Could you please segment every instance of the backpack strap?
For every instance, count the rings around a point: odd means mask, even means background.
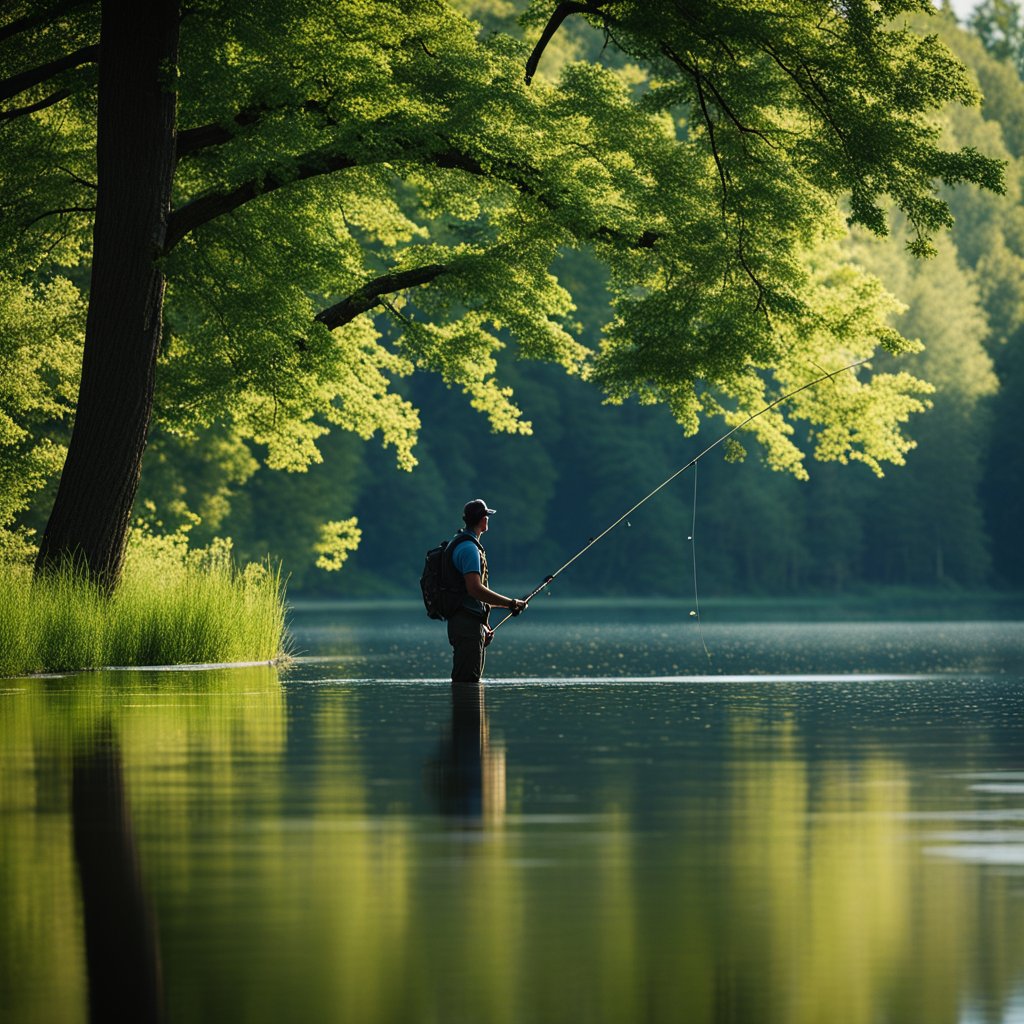
[[[481,558],[481,576],[485,586],[487,585],[486,552],[476,535],[467,529],[459,529],[449,543],[445,552],[445,567],[451,584],[447,589],[456,590],[465,596],[467,592],[463,576],[456,568],[454,562],[454,551],[463,543],[468,541],[474,544],[480,552]]]
[[[453,570],[454,564],[453,558],[455,549],[464,542],[468,541],[474,544],[483,555],[484,548],[475,535],[471,531],[465,530],[458,530],[448,545],[447,551]]]

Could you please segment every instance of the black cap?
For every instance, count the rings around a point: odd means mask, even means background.
[[[488,507],[483,500],[478,498],[470,501],[464,506],[463,519],[468,527],[476,523],[486,515],[493,515],[497,510]]]

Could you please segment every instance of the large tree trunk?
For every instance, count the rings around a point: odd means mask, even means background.
[[[141,5],[131,0],[102,0],[97,141],[98,188],[91,284],[81,385],[72,436],[57,495],[36,562],[37,573],[71,559],[108,588],[115,585],[119,575],[151,417],[156,360],[161,337],[164,282],[156,261],[164,243],[175,157],[176,70],[179,28],[179,0],[153,0]]]

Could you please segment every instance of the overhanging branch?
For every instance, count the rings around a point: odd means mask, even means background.
[[[48,63],[12,76],[0,81],[0,101],[8,99],[27,89],[46,81],[64,71],[89,63],[96,63],[99,58],[99,44],[94,44],[79,49],[69,54]]]
[[[59,102],[71,95],[72,89],[61,89],[45,98],[27,106],[0,111],[0,122],[8,121],[42,110]]]
[[[173,210],[168,219],[164,253],[168,252],[193,230],[241,207],[252,200],[290,184],[366,164],[410,161],[440,168],[459,170],[472,175],[504,182],[551,210],[557,209],[557,203],[542,194],[529,180],[530,168],[512,165],[484,167],[475,156],[452,147],[434,153],[408,154],[361,159],[333,150],[319,150],[295,157],[287,171],[269,172],[263,177],[249,180],[228,191],[206,193]],[[613,228],[601,227],[595,230],[595,237],[636,248],[651,248],[657,243],[661,233],[649,230],[632,238]]]
[[[694,77],[699,103],[708,133],[710,145],[719,176],[722,190],[722,212],[723,220],[726,216],[728,199],[728,176],[717,147],[714,129],[714,123],[709,113],[703,90],[701,77],[698,71],[694,71]]]
[[[660,46],[664,55],[682,71],[692,77],[701,95],[705,86],[711,93],[717,105],[742,136],[751,135],[760,139],[768,146],[774,148],[774,144],[765,131],[749,126],[741,121],[707,72],[699,67],[696,60],[689,64],[667,44]],[[702,107],[706,109],[705,101],[702,94],[700,100]]]
[[[289,172],[271,172],[261,179],[252,179],[227,192],[212,192],[198,197],[172,212],[169,217],[164,252],[168,252],[191,231],[263,195],[295,182],[356,166],[360,162],[344,153],[317,151],[298,158]]]
[[[350,322],[358,315],[380,304],[383,296],[428,283],[450,270],[450,266],[443,264],[431,264],[418,268],[386,274],[372,280],[351,295],[317,314],[315,320],[326,325],[331,330]]]
[[[261,104],[246,108],[235,114],[228,123],[217,122],[178,131],[177,137],[176,158],[180,160],[203,150],[225,144],[235,137],[237,130],[257,123],[270,113],[296,109],[306,112],[323,112],[324,104],[317,100],[308,100],[297,107],[277,107]]]
[[[211,192],[190,201],[172,212],[169,217],[164,252],[168,252],[191,231],[261,196],[291,183],[335,172],[369,162],[335,151],[319,150],[296,157],[288,173],[269,173],[260,179],[252,179],[227,192]],[[422,161],[433,166],[460,170],[483,177],[488,173],[477,159],[454,148],[421,157]],[[513,182],[523,192],[531,191],[526,182]]]

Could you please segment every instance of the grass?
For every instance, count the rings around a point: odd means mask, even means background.
[[[216,542],[209,548],[191,552],[176,538],[147,537],[136,540],[129,549],[121,584],[109,597],[70,568],[37,580],[28,566],[0,563],[0,677],[46,671],[70,671],[109,666],[132,666],[274,660],[286,653],[284,587],[280,572],[254,563],[240,570],[232,562],[229,542]]]

